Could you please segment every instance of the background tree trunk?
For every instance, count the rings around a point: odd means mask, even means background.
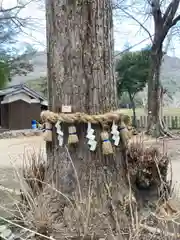
[[[162,112],[162,99],[163,95],[162,88],[160,81],[160,71],[163,57],[162,44],[158,45],[154,44],[152,47],[151,58],[151,65],[150,76],[148,84],[148,128],[147,130],[148,134],[151,134],[155,137],[163,136],[166,135],[171,137],[172,136],[167,130],[163,119]]]
[[[155,45],[152,47],[151,54],[151,68],[150,72],[151,72],[148,85],[148,113],[149,117],[148,132],[151,132],[155,130],[157,133],[159,126],[159,122],[160,102],[160,87],[161,89],[160,82],[160,71],[163,53],[162,55],[162,46],[159,47]]]
[[[133,119],[132,123],[134,127],[137,127],[136,116],[136,108],[134,100],[134,96],[131,95],[131,93],[127,93],[129,94],[129,98],[131,103],[133,114]]]
[[[148,126],[147,133],[150,134],[155,131],[156,133],[156,137],[159,137],[161,135],[166,135],[172,137],[171,133],[170,133],[165,129],[165,125],[160,115],[161,95],[160,72],[162,62],[163,54],[162,48],[163,50],[163,43],[169,32],[170,36],[167,42],[167,48],[171,38],[171,33],[173,26],[175,26],[180,19],[179,15],[175,17],[179,6],[180,0],[170,2],[166,9],[164,13],[162,13],[160,1],[152,0],[150,3],[151,8],[154,21],[154,36],[152,40],[151,57],[151,67],[150,76],[148,82]]]

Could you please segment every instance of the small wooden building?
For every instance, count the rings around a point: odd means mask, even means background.
[[[40,117],[40,114],[42,110],[47,109],[47,100],[41,96],[41,95],[27,87],[26,85],[20,84],[21,85],[17,85],[0,90],[0,125],[2,129],[11,130],[30,129],[31,127],[31,120],[35,120],[39,121]]]

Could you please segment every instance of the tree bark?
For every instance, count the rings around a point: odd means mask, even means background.
[[[47,45],[48,67],[48,77],[49,109],[55,112],[61,112],[62,105],[72,105],[72,112],[84,112],[89,114],[104,113],[117,108],[117,104],[116,81],[114,72],[113,55],[113,33],[112,10],[110,0],[75,0],[46,0],[47,20]],[[124,160],[123,162],[121,147],[114,148],[114,155],[106,157],[102,155],[101,142],[99,133],[103,130],[101,125],[96,130],[96,138],[99,143],[95,152],[90,152],[87,144],[86,137],[87,126],[80,124],[76,125],[79,141],[76,146],[68,146],[68,150],[79,176],[81,180],[83,174],[94,167],[96,178],[94,185],[96,189],[96,193],[100,194],[102,188],[102,184],[105,183],[104,176],[106,175],[110,181],[117,185],[121,181],[121,195],[123,195],[123,186],[124,180],[117,179],[122,171],[120,178],[123,178]],[[53,141],[48,148],[50,150],[48,160],[50,161],[51,171],[57,171],[59,162],[63,162],[62,155],[68,158],[67,154],[66,147],[59,147],[57,141],[56,136],[54,133]],[[65,134],[64,139],[64,145],[67,146],[67,127],[65,123],[63,129]],[[106,174],[103,169],[109,170],[112,174]],[[71,178],[72,182],[77,181]],[[115,168],[117,171],[117,176],[115,173]],[[125,187],[125,191],[127,194],[127,188]],[[104,174],[99,175],[100,172]]]
[[[172,137],[171,133],[168,131],[165,125],[163,118],[163,111],[162,107],[163,95],[163,90],[162,86],[160,82],[160,72],[162,60],[163,56],[162,45],[158,46],[154,45],[152,48],[151,59],[151,73],[148,84],[148,126],[147,133],[155,137],[166,136]]]
[[[89,113],[104,112],[108,111],[110,107],[112,108],[116,108],[116,91],[113,62],[112,57],[113,41],[111,7],[108,0],[102,1],[90,1],[86,0],[82,1],[47,1],[47,20],[48,50],[48,57],[51,67],[49,74],[51,88],[49,90],[55,93],[50,100],[53,111],[59,111],[62,105],[72,105],[74,112],[80,111]]]
[[[136,116],[136,107],[135,106],[134,97],[132,97],[131,93],[127,93],[129,94],[129,98],[131,103],[133,114],[133,119],[132,123],[134,127],[137,127]]]
[[[159,47],[154,44],[152,47],[151,54],[151,67],[149,80],[148,85],[148,128],[147,132],[150,134],[155,135],[156,137],[160,136],[160,100],[161,102],[160,95],[161,86],[160,83],[160,71],[163,54],[162,49],[162,45],[159,46]]]

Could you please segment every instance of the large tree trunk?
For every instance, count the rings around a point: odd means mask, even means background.
[[[104,113],[117,108],[117,102],[116,83],[114,75],[113,56],[113,34],[112,11],[110,0],[94,0],[96,1],[82,0],[77,1],[73,0],[64,1],[62,0],[46,0],[47,16],[47,28],[48,80],[49,104],[50,110],[57,112],[61,112],[62,105],[72,105],[72,112],[84,112],[89,114]],[[124,164],[124,160],[121,146],[114,149],[114,155],[106,157],[102,155],[101,142],[99,134],[103,126],[99,126],[96,130],[98,145],[95,152],[90,152],[87,143],[86,136],[87,126],[81,124],[76,125],[79,141],[77,146],[67,147],[77,171],[79,179],[84,179],[80,183],[85,184],[85,178],[81,175],[89,176],[90,169],[95,172],[95,178],[94,186],[96,190],[96,194],[100,194],[103,190],[103,184],[107,181],[113,182],[113,185],[121,186],[121,196],[127,195],[128,190],[125,183]],[[54,171],[58,169],[57,165],[63,161],[61,156],[65,152],[67,157],[66,147],[58,147],[56,136],[55,134],[51,145],[46,147],[51,150],[48,159],[51,165],[50,171]],[[65,134],[65,145],[67,145],[67,125],[63,127]],[[69,176],[72,174],[67,173],[68,177],[73,183],[77,181]],[[105,175],[108,179],[106,181]]]
[[[56,0],[54,1],[47,1],[47,22],[48,26],[47,30],[48,40],[48,53],[49,65],[50,92],[57,93],[50,97],[50,104],[53,111],[59,111],[62,105],[72,105],[74,113],[79,111],[89,113],[104,112],[109,111],[109,108],[116,108],[116,85],[115,81],[112,55],[113,51],[113,43],[112,14],[109,0],[101,1],[76,1],[70,0],[66,1],[62,0]]]

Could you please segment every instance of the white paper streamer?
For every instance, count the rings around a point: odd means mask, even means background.
[[[58,136],[57,139],[58,137],[59,146],[63,146],[63,138],[64,134],[61,129],[61,122],[59,121],[57,121],[56,125],[55,123],[56,131]]]
[[[118,130],[118,126],[116,125],[114,121],[113,122],[111,132],[112,136],[113,134],[112,138],[114,141],[114,145],[117,146],[119,145],[120,139],[120,135],[119,137],[120,134]]]
[[[97,145],[97,141],[95,140],[94,129],[91,128],[91,123],[88,122],[87,134],[86,137],[88,140],[88,144],[90,147],[90,151],[95,151]]]

